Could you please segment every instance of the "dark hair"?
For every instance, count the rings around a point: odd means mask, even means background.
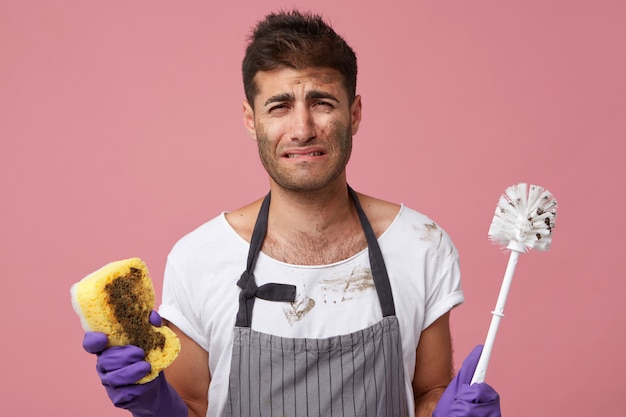
[[[254,98],[258,92],[258,87],[254,82],[255,75],[260,71],[267,71],[283,67],[302,69],[312,67],[324,67],[336,69],[343,75],[344,84],[351,102],[354,98],[356,93],[357,61],[356,55],[350,46],[323,19],[320,15],[304,13],[294,10],[287,12],[283,11],[267,15],[264,20],[258,22],[248,39],[248,44],[242,66],[243,81],[245,94],[248,101],[252,106]]]

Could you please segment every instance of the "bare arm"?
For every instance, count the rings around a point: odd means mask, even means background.
[[[416,352],[416,359],[414,379],[412,383],[416,407],[416,417],[430,417],[441,395],[453,377],[452,348],[449,326],[449,313],[446,313],[422,332]]]
[[[208,406],[208,390],[210,382],[210,374],[208,366],[208,353],[201,347],[179,329],[171,323],[167,323],[167,326],[173,330],[179,338],[181,343],[181,350],[177,359],[167,368],[165,372],[168,382],[172,385],[188,406],[189,410],[189,417],[205,417]]]

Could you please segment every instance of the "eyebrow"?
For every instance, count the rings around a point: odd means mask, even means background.
[[[315,99],[329,99],[339,103],[339,100],[333,95],[329,93],[323,91],[317,90],[312,90],[306,93],[306,100]],[[265,101],[264,105],[266,106],[271,103],[282,102],[294,101],[294,96],[289,93],[281,93],[270,97]]]

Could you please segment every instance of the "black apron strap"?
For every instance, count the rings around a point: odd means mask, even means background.
[[[296,291],[296,287],[292,285],[271,283],[265,284],[259,287],[256,284],[253,272],[267,231],[270,197],[269,193],[265,198],[263,202],[253,230],[247,261],[247,265],[246,269],[242,274],[237,284],[241,289],[239,297],[239,308],[236,319],[236,327],[251,327],[252,313],[255,297],[271,301],[291,302],[295,301]]]
[[[391,316],[395,316],[395,307],[391,287],[384,260],[376,236],[362,207],[354,190],[348,186],[349,192],[353,200],[358,213],[359,217],[368,245],[369,258],[372,274],[383,315],[383,317]]]

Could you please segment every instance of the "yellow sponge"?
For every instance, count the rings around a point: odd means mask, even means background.
[[[142,348],[146,353],[145,360],[151,364],[151,372],[137,383],[146,383],[156,378],[160,372],[172,363],[180,351],[180,342],[176,335],[167,327],[155,327],[149,321],[149,316],[155,305],[154,288],[145,263],[138,257],[109,263],[73,285],[70,291],[73,308],[78,315],[84,330],[104,333],[108,336],[109,346],[122,346],[131,344]]]

